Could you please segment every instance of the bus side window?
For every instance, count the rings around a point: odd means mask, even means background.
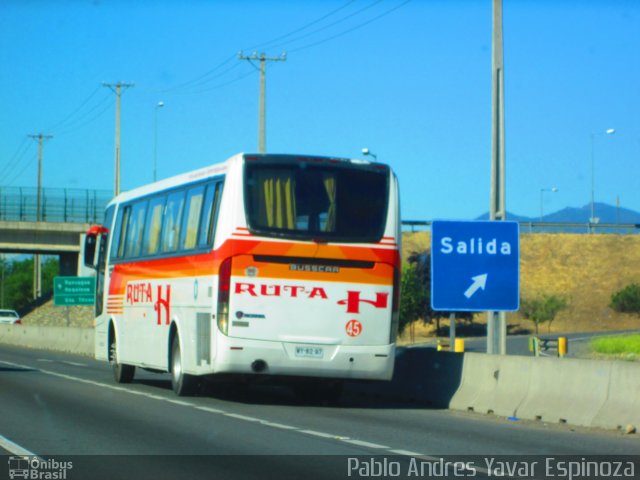
[[[166,198],[165,196],[161,196],[152,199],[149,204],[149,208],[147,213],[144,233],[143,250],[142,255],[154,255],[159,252],[160,242],[160,235]]]
[[[204,190],[204,186],[201,185],[190,189],[187,193],[186,209],[182,224],[180,244],[180,250],[194,249],[196,247],[196,243],[203,202]]]
[[[125,257],[130,258],[140,256],[142,252],[143,233],[147,204],[146,200],[133,205],[127,228],[126,238]]]
[[[203,213],[200,224],[199,233],[198,246],[202,248],[208,246],[212,245],[214,237],[218,211],[224,182],[220,181],[209,185],[207,187],[204,203]]]
[[[185,191],[179,191],[173,193],[168,196],[163,220],[161,247],[161,253],[168,253],[177,251],[180,234],[181,219],[184,205],[185,195]]]
[[[119,209],[116,222],[116,226],[112,240],[111,254],[111,258],[123,258],[124,254],[126,229],[131,210],[131,206],[126,206]]]

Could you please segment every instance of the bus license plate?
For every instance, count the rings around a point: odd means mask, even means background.
[[[316,358],[323,358],[323,348],[319,347],[296,346],[295,351],[295,357]]]

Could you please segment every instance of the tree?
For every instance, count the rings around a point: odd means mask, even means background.
[[[431,308],[431,302],[430,298],[431,288],[431,273],[430,271],[431,261],[429,252],[414,252],[408,258],[409,266],[405,269],[408,273],[407,274],[411,279],[411,286],[406,295],[405,301],[419,309],[419,313],[414,313],[413,317],[406,317],[406,321],[409,323],[421,318],[425,324],[430,323],[435,320],[436,324],[436,336],[440,335],[440,320],[443,318],[449,318],[450,312],[440,311],[436,311]],[[456,319],[473,322],[473,314],[470,312],[456,312]],[[403,298],[406,294],[401,290]],[[400,324],[403,321],[401,316]]]
[[[20,310],[31,303],[33,299],[33,258],[28,258],[23,260],[3,261],[4,273],[4,280],[2,285],[3,301],[4,308]],[[54,257],[47,257],[43,259],[42,268],[42,291],[45,296],[53,290],[53,281],[59,270],[58,263],[58,259]]]
[[[640,314],[640,284],[632,283],[612,295],[609,307],[618,312]]]
[[[424,317],[427,299],[427,294],[420,281],[418,274],[417,268],[415,264],[407,264],[403,269],[401,279],[401,292],[399,314],[399,330],[401,334],[408,325],[419,319]]]
[[[567,299],[561,296],[544,294],[539,297],[534,299],[522,299],[520,303],[520,311],[524,318],[528,319],[534,322],[536,336],[539,332],[539,325],[548,321],[548,330],[550,333],[551,324],[559,312],[567,307],[568,303]]]

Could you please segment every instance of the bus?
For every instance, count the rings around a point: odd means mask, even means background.
[[[103,224],[90,228],[85,239],[84,264],[96,270],[95,358],[110,362],[116,383],[131,383],[136,367],[171,374],[172,389],[179,395],[192,394],[202,376],[236,374],[249,379],[262,375],[291,380],[301,393],[312,390],[314,395],[338,396],[344,380],[390,380],[393,373],[398,323],[401,227],[397,178],[388,165],[355,159],[275,154],[238,154],[223,162],[121,193],[107,205]]]

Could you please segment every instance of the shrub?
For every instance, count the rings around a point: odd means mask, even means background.
[[[520,312],[525,318],[534,322],[536,335],[539,333],[539,325],[546,322],[549,323],[548,327],[549,331],[557,313],[568,306],[568,302],[566,298],[560,296],[544,294],[536,299],[521,299]]]
[[[633,283],[614,293],[611,298],[610,305],[609,305],[614,311],[625,313],[633,313],[640,314],[640,285]]]

